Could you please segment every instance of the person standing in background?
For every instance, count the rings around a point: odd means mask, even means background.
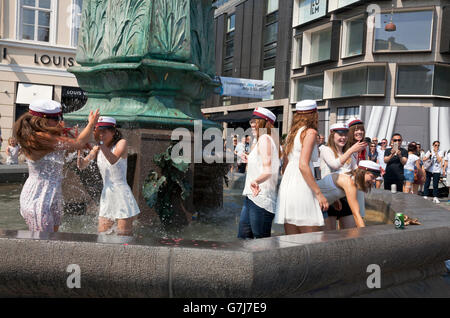
[[[444,176],[446,176],[446,185],[449,189],[448,199],[447,200],[447,204],[450,204],[450,150],[449,148],[445,157],[444,164]]]
[[[384,190],[391,190],[391,186],[395,183],[397,191],[402,191],[403,187],[404,179],[404,166],[408,159],[408,151],[401,147],[402,141],[402,137],[399,133],[395,133],[392,138],[392,148],[388,148],[385,152],[384,160],[386,164],[386,171],[384,177]]]
[[[237,145],[234,151],[236,155],[237,161],[238,174],[239,173],[245,173],[246,168],[246,164],[243,160],[242,157],[245,153],[245,148],[246,138],[245,136],[241,138],[241,142],[237,144]]]
[[[377,163],[380,165],[381,169],[381,174],[376,180],[376,188],[378,189],[380,188],[382,183],[383,183],[383,178],[385,171],[386,167],[386,163],[384,161],[385,151],[387,148],[388,141],[384,138],[383,140],[382,138],[379,148],[377,149],[378,153],[378,158]]]
[[[427,152],[425,156],[424,161],[431,160],[431,164],[427,170],[426,168],[426,180],[424,186],[424,198],[427,199],[429,192],[429,188],[432,178],[433,180],[433,202],[438,204],[440,202],[438,198],[438,188],[440,176],[442,172],[442,168],[441,166],[444,155],[443,151],[439,150],[440,145],[440,141],[434,141],[432,150]]]

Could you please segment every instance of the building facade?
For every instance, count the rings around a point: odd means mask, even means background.
[[[272,97],[266,100],[215,95],[208,99],[202,110],[206,117],[225,122],[225,126],[236,125],[241,127],[247,125],[249,116],[254,107],[261,106],[269,108],[277,115],[279,126],[283,127],[281,131],[286,132],[287,128],[282,125],[283,122],[288,122],[290,69],[292,17],[293,0],[222,0],[216,2],[215,20],[216,72],[219,76],[272,81]]]
[[[86,100],[84,93],[79,89],[75,76],[66,71],[68,67],[76,65],[75,59],[81,13],[82,0],[0,0],[0,126],[3,142],[1,146],[0,161],[4,161],[8,138],[12,135],[12,128],[16,119],[27,110],[31,100],[41,98],[49,98],[62,102],[65,113],[82,106]]]
[[[441,149],[450,149],[449,109],[450,95],[450,0],[399,0],[389,1],[341,0],[294,0],[293,13],[293,43],[291,73],[290,100],[291,104],[303,99],[316,99],[320,109],[329,112],[329,123],[342,122],[353,116],[360,116],[366,123],[366,133],[367,137],[391,138],[393,132],[400,132],[406,141],[420,141],[427,150],[433,140],[441,140]]]

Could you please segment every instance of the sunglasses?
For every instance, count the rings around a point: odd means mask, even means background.
[[[400,142],[403,140],[401,139],[393,139],[393,142]]]

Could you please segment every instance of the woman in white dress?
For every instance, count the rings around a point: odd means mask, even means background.
[[[127,142],[116,127],[116,120],[111,117],[100,117],[94,132],[95,139],[99,142],[99,146],[95,146],[91,151],[88,156],[82,158],[79,151],[78,160],[78,167],[82,169],[86,168],[90,161],[97,158],[97,162],[103,181],[103,188],[100,201],[100,206],[98,230],[101,233],[109,231],[117,219],[117,234],[129,236],[132,235],[132,225],[135,218],[140,212],[139,208],[126,179],[127,169]]]
[[[352,159],[352,155],[357,155],[360,151],[364,150],[367,144],[364,142],[357,142],[344,152],[344,149],[347,143],[349,129],[347,125],[343,123],[332,124],[330,128],[330,135],[328,139],[328,145],[323,147],[320,155],[321,159],[321,168],[322,178],[324,178],[328,175],[335,172],[342,173],[350,172],[357,168],[356,161]],[[325,230],[335,230],[337,221],[339,222],[340,228],[351,228],[356,226],[351,208],[345,196],[339,202],[339,210],[332,206],[330,206],[327,212],[328,217],[325,220]]]
[[[312,161],[316,161],[318,156],[318,152],[316,143],[318,120],[317,106],[315,100],[305,100],[297,103],[295,112],[291,128],[286,140],[283,167],[284,172],[278,195],[277,206],[275,220],[276,224],[284,224],[286,235],[320,231],[324,223],[322,212],[328,210],[328,203],[317,184],[314,177]]]
[[[241,213],[238,232],[238,238],[244,239],[270,237],[272,224],[276,207],[277,189],[280,161],[280,153],[278,143],[278,137],[274,128],[274,124],[276,117],[272,112],[264,108],[259,107],[254,110],[252,118],[250,122],[253,136],[256,140],[256,144],[252,148],[249,155],[243,155],[244,159],[247,163],[247,173],[243,195],[246,196]]]
[[[30,231],[51,232],[57,232],[61,223],[63,208],[62,182],[63,176],[64,154],[66,150],[72,151],[84,148],[91,137],[99,115],[98,110],[94,113],[90,112],[88,125],[83,130],[77,138],[63,137],[64,127],[61,104],[52,100],[35,100],[29,106],[29,111],[21,116],[14,125],[14,134],[27,160],[29,176],[24,185],[20,197],[20,212],[27,224]]]

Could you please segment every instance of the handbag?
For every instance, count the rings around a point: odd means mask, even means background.
[[[423,169],[427,170],[431,167],[432,163],[432,161],[433,160],[429,159],[423,162]]]

